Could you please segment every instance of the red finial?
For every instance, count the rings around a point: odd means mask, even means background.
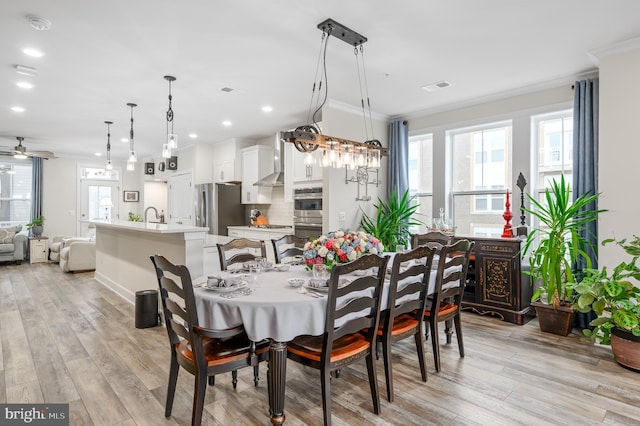
[[[514,217],[510,209],[509,192],[508,188],[506,192],[506,197],[505,210],[503,214],[503,218],[504,218],[506,222],[503,229],[502,238],[510,238],[514,237],[510,220]]]

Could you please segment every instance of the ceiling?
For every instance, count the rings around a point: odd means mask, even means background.
[[[119,141],[129,135],[130,101],[139,105],[134,111],[135,147],[139,157],[159,157],[166,132],[168,84],[163,75],[173,75],[178,79],[172,84],[174,125],[182,146],[191,142],[188,133],[198,133],[198,142],[218,142],[232,137],[263,138],[279,130],[306,124],[322,35],[317,25],[329,17],[369,38],[364,47],[366,77],[372,112],[388,117],[408,117],[547,86],[567,84],[597,68],[588,52],[640,36],[640,3],[636,0],[540,0],[534,3],[509,0],[460,1],[408,0],[400,3],[378,0],[323,1],[279,0],[210,1],[128,0],[93,1],[81,0],[20,0],[0,3],[0,146],[15,146],[15,136],[22,136],[29,151],[50,150],[59,156],[88,158],[106,150],[106,119],[115,122],[111,129],[112,158],[125,159],[129,145]],[[361,99],[353,47],[334,37],[329,37],[326,56],[329,99],[358,107]],[[49,31],[35,31],[28,22],[28,15],[37,15],[53,22]],[[37,68],[36,77],[20,76],[13,67],[17,64]],[[420,87],[446,79],[450,87],[430,93]],[[21,52],[26,47],[40,48],[46,55],[32,59]],[[27,91],[15,86],[18,81],[30,81],[35,87]],[[12,106],[24,106],[24,113],[12,112]],[[272,105],[272,113],[261,112],[263,105]],[[222,126],[224,119],[233,122],[229,127]]]

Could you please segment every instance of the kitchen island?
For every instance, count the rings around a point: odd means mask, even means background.
[[[161,254],[174,263],[187,265],[193,278],[201,277],[204,273],[203,258],[203,248],[211,236],[207,234],[207,228],[184,225],[164,224],[122,221],[113,221],[109,222],[94,222],[96,226],[96,266],[95,277],[97,281],[108,287],[134,304],[136,291],[158,288],[157,280],[149,257],[154,254]]]

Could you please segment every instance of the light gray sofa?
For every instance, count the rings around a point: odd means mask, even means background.
[[[13,226],[0,228],[0,262],[13,261],[20,265],[25,258],[27,247],[28,239],[27,235],[18,233],[22,230],[22,225],[17,225]]]

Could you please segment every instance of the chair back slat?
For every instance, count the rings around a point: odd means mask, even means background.
[[[419,246],[407,252],[396,254],[391,269],[390,283],[388,300],[389,301],[384,320],[385,332],[389,332],[393,327],[394,319],[400,315],[411,312],[415,312],[416,319],[420,319],[425,308],[429,280],[435,249],[425,246]]]
[[[206,365],[201,339],[194,332],[194,326],[198,326],[198,319],[191,277],[188,268],[183,265],[174,265],[161,255],[154,255],[149,257],[154,266],[160,291],[167,331],[172,344],[178,343],[181,337],[190,344],[196,361],[202,365]]]
[[[265,242],[261,240],[260,241],[243,238],[237,238],[225,244],[217,244],[218,251],[220,262],[221,270],[227,270],[228,266],[234,264],[253,260],[257,257],[261,257],[266,258],[266,251]],[[240,249],[244,252],[237,253]]]
[[[286,258],[301,255],[304,253],[303,247],[307,240],[307,239],[293,235],[286,235],[278,239],[271,239],[275,257],[276,263],[281,263]]]
[[[454,236],[445,234],[439,231],[433,231],[423,234],[411,234],[412,246],[414,248],[424,245],[431,242],[435,242],[444,245],[450,245]]]
[[[433,297],[434,301],[435,309],[439,309],[440,304],[448,299],[459,308],[463,295],[469,263],[470,255],[474,243],[467,240],[460,240],[453,244],[443,246],[439,253],[439,261],[437,270],[436,287],[436,291]],[[455,267],[459,269],[451,271]]]
[[[345,335],[364,329],[369,329],[367,338],[375,345],[376,335],[375,330],[378,326],[380,311],[381,297],[388,258],[375,255],[365,255],[349,263],[334,265],[330,276],[325,327],[325,342],[322,359],[328,364],[334,341]],[[374,267],[378,268],[378,274],[374,277],[365,275],[355,278],[351,275],[347,278],[348,284],[339,286],[340,280],[357,271],[365,272]]]

